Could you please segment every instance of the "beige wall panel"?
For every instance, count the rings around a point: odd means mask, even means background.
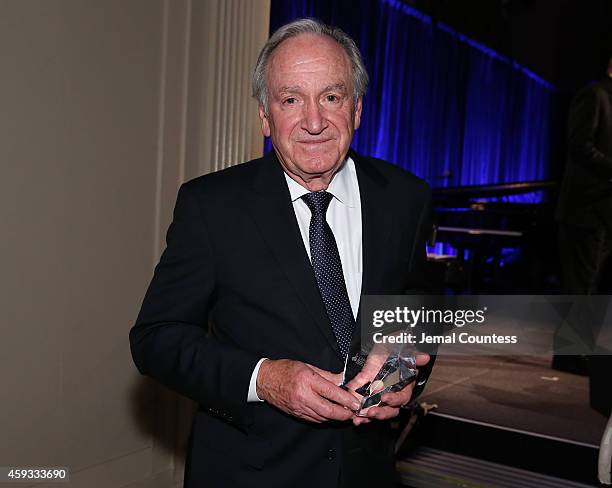
[[[199,135],[188,139],[185,175],[187,179],[262,156],[263,138],[258,121],[257,102],[251,98],[250,79],[259,51],[268,37],[270,0],[212,0],[207,2],[194,2],[192,15],[195,23],[202,21],[207,27],[192,32],[191,55],[190,87],[202,86],[199,93],[189,93],[188,133]]]
[[[3,115],[0,121],[0,159],[4,173],[0,183],[3,238],[0,245],[2,288],[1,393],[0,464],[68,465],[75,474],[150,447],[150,434],[134,421],[133,380],[136,376],[126,338],[151,270],[153,244],[160,58],[163,2],[155,0],[104,1],[70,0],[3,0],[0,4],[0,56],[3,72],[0,82],[0,97]],[[151,469],[150,451],[146,462],[132,464],[132,473],[109,469],[101,472],[98,486],[118,486],[148,475]]]
[[[0,104],[4,116],[0,117],[0,219],[2,234],[0,241],[0,385],[0,465],[68,465],[72,471],[72,487],[170,488],[181,485],[185,439],[190,423],[191,403],[138,375],[130,357],[127,333],[134,321],[147,284],[163,246],[179,183],[206,172],[261,155],[261,136],[256,122],[256,103],[249,99],[249,77],[257,52],[267,37],[269,0],[0,0]]]

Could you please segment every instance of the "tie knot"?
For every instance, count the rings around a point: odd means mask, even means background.
[[[325,191],[321,191],[317,192],[311,192],[300,197],[303,199],[311,211],[312,215],[325,215],[328,207],[333,197],[332,194]]]

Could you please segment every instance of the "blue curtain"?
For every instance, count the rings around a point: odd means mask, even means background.
[[[549,122],[554,89],[550,84],[509,60],[398,0],[299,0],[293,1],[271,0],[271,32],[289,21],[302,17],[313,17],[340,27],[357,41],[372,80],[364,104],[361,127],[356,133],[352,145],[356,151],[390,161],[429,181],[434,186],[455,186],[545,179],[549,174]],[[537,201],[539,196],[522,196],[521,201]],[[272,149],[268,140],[265,148]]]

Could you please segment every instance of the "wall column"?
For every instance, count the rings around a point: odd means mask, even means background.
[[[182,0],[176,4],[174,0],[167,7],[166,39],[163,50],[162,77],[163,98],[160,107],[160,139],[158,151],[157,234],[153,256],[155,264],[165,246],[165,232],[171,220],[177,191],[180,184],[192,178],[261,156],[263,148],[263,139],[258,118],[257,103],[251,96],[251,76],[259,51],[268,38],[270,0]],[[159,441],[154,446],[154,459],[163,470],[169,444],[174,446],[171,464],[175,486],[181,486],[186,442],[190,426],[194,403],[156,385],[159,405],[157,428]]]

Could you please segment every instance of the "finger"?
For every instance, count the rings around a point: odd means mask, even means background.
[[[345,391],[348,391],[351,395],[355,396],[354,397],[359,403],[361,406],[361,403],[364,397],[352,389],[349,389]],[[355,411],[357,410],[356,408]]]
[[[294,414],[295,417],[301,420],[304,420],[313,423],[322,423],[326,420],[325,419],[321,420],[320,419],[319,417],[313,417],[304,413],[299,413],[301,414]]]
[[[321,377],[320,381],[314,382],[312,386],[315,393],[317,393],[322,397],[350,410],[355,411],[359,409],[360,403],[357,397],[352,393],[343,389],[329,381],[328,381]]]
[[[398,392],[389,392],[382,395],[381,401],[390,406],[399,407],[409,402],[412,395],[413,387],[414,383],[408,385]]]
[[[396,417],[399,413],[399,408],[388,406],[373,406],[365,412],[368,418],[374,418],[378,420],[384,420]]]
[[[363,373],[371,379],[373,379],[379,371],[389,357],[389,353],[385,351],[374,350],[369,354],[365,364],[364,365],[361,372]]]
[[[388,354],[387,354],[375,349],[369,354],[365,363],[361,370],[347,385],[350,388],[354,390],[373,380],[378,373],[388,357]]]
[[[358,374],[346,384],[346,387],[352,390],[356,390],[367,384],[372,382],[380,370],[384,362],[374,366],[371,362],[370,366],[361,370]]]
[[[298,402],[293,404],[295,406],[288,412],[295,416],[302,419],[319,423],[329,420],[326,416],[320,414],[317,409],[313,405],[320,397],[310,389],[310,391],[304,394]]]
[[[317,423],[322,423],[326,421],[327,421],[327,419],[319,415],[311,409],[305,409],[305,411],[301,412],[296,412],[294,415],[299,418],[310,422]]]
[[[310,385],[311,393],[305,399],[306,406],[311,409],[318,415],[328,420],[338,420],[342,421],[350,419],[354,415],[354,411],[358,409],[360,404],[353,394],[346,391],[319,376],[318,375]],[[340,403],[343,401],[346,405]]]
[[[354,415],[353,411],[331,402],[321,397],[314,396],[309,401],[308,408],[312,409],[318,416],[322,417],[326,420],[330,420],[345,421],[351,419]]]
[[[357,426],[364,424],[370,423],[372,421],[369,419],[364,417],[356,416],[352,419],[354,425]]]
[[[287,413],[291,415],[300,419],[309,421],[319,423],[327,421],[327,419],[319,414],[313,409],[309,406],[307,401],[302,401],[296,406],[288,404],[284,406],[283,410]]]
[[[308,400],[301,405],[301,412],[310,417],[317,420],[319,422],[325,422],[329,420],[329,418],[325,416],[318,413],[317,409],[313,407],[312,401]],[[316,395],[312,397],[316,400]]]
[[[362,371],[361,371],[345,385],[351,390],[356,390],[365,384],[371,381],[374,377],[370,378]]]
[[[415,354],[416,365],[419,366],[423,366],[427,364],[430,360],[430,356],[428,354],[419,352]]]

